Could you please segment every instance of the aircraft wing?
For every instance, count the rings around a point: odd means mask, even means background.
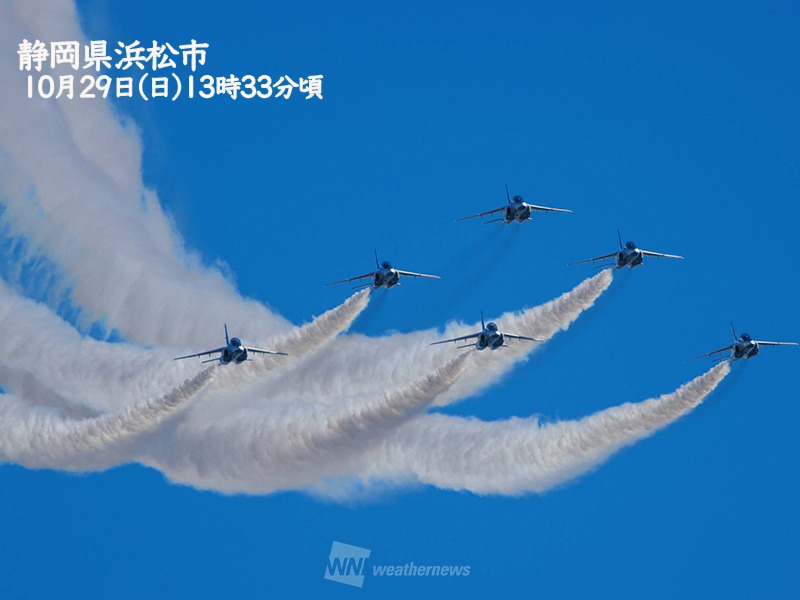
[[[763,341],[757,340],[756,343],[760,345],[769,346],[796,346],[800,344],[793,342],[779,342]]]
[[[504,337],[509,338],[521,340],[533,341],[538,342],[542,342],[545,341],[537,338],[515,335],[513,334],[503,333]]]
[[[244,347],[248,352],[260,354],[264,354],[279,355],[288,356],[288,354],[284,352],[264,350],[263,349],[248,347]]]
[[[573,211],[568,209],[564,209],[528,204],[528,205],[532,210],[552,212],[568,213],[572,213]]]
[[[597,257],[576,262],[570,263],[569,262],[569,266],[588,263],[591,262],[608,259],[616,256],[617,252],[614,252],[609,254]]]
[[[504,206],[488,211],[462,218],[456,219],[456,221],[461,221],[479,217],[487,216],[488,215],[503,211],[505,211],[506,207],[507,206]]]
[[[344,283],[348,283],[354,281],[360,280],[366,278],[374,276],[374,272],[370,272],[365,274],[350,278],[325,284],[325,286],[330,286],[339,284]]]
[[[479,333],[472,334],[451,339],[434,342],[429,345],[434,345],[452,342],[456,342],[474,338],[476,338],[480,335],[480,331]]]
[[[194,354],[178,357],[173,360],[178,360],[191,358],[205,356],[217,353],[221,353],[225,347],[221,347],[216,349]]]
[[[677,255],[668,254],[649,251],[645,250],[641,250],[642,254],[647,256],[662,257],[679,259],[683,259],[684,257]]]
[[[728,346],[711,352],[698,356],[694,357],[688,360],[696,360],[701,358],[710,357],[717,354],[731,350],[735,345],[730,345]]]
[[[424,274],[400,270],[396,270],[400,275],[407,276],[426,278],[442,279],[437,275]]]

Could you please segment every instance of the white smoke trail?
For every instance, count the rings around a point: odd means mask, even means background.
[[[14,462],[30,468],[57,468],[63,470],[101,470],[129,461],[124,450],[139,436],[155,429],[184,405],[213,378],[213,367],[200,372],[165,396],[130,406],[119,412],[80,420],[66,418],[56,409],[30,406],[6,395],[0,397],[0,460]]]
[[[227,320],[221,314],[216,320],[197,312],[194,297],[204,298],[200,305],[227,306],[226,313],[256,329],[258,340],[270,336],[259,327],[265,321],[227,296],[217,294],[214,286],[175,258],[174,235],[156,202],[143,213],[139,199],[106,191],[95,193],[84,188],[114,182],[126,192],[143,190],[140,178],[140,143],[118,123],[105,102],[79,103],[64,101],[41,103],[34,112],[27,103],[18,110],[31,120],[14,119],[15,129],[0,142],[14,147],[15,160],[33,160],[29,169],[21,169],[38,179],[30,185],[50,186],[40,195],[44,210],[31,210],[26,186],[16,186],[16,194],[7,191],[9,208],[22,219],[36,219],[36,223],[23,229],[25,234],[35,238],[40,224],[48,256],[55,255],[74,285],[75,301],[90,309],[92,315],[106,317],[108,326],[118,326],[131,340],[162,345],[166,343],[199,346],[209,338],[206,323]],[[382,385],[393,385],[394,379],[384,373],[397,373],[399,386],[409,377],[419,377],[445,363],[452,354],[453,348],[440,348],[431,353],[427,344],[438,335],[434,332],[420,332],[405,338],[392,338],[368,341],[359,348],[351,347],[358,338],[336,343],[350,346],[348,370],[364,372],[358,380],[367,385],[379,380]],[[73,7],[62,7],[47,11],[36,3],[10,4],[8,20],[35,35],[44,37],[74,33],[71,38],[82,39]],[[502,351],[502,355],[481,358],[493,372],[465,379],[441,404],[474,392],[508,370],[534,347],[522,344]],[[42,117],[35,112],[48,109],[61,112],[50,127],[41,127],[65,146],[62,151],[48,152],[50,163],[46,167],[37,161],[51,141],[47,137],[16,145]],[[580,289],[589,300],[573,315],[552,314],[565,319],[555,323],[556,329],[566,327],[611,281],[602,274]],[[117,164],[113,147],[128,148],[123,156],[136,155],[134,174]],[[87,226],[86,210],[96,210],[98,234],[70,228]],[[120,256],[143,267],[130,271],[120,268]],[[246,366],[250,371],[273,366],[276,360],[272,359]],[[128,303],[136,307],[127,324],[120,320]],[[542,317],[539,336],[549,337],[553,332]],[[85,276],[62,261],[69,254],[78,270],[89,269]],[[158,249],[159,255],[148,254],[138,260],[140,249]],[[97,264],[107,259],[113,278]],[[51,164],[55,161],[79,160],[82,164]],[[466,327],[451,327],[447,334],[466,331]],[[60,235],[69,248],[55,247]],[[151,227],[147,223],[155,215],[161,224]],[[58,204],[58,213],[47,210],[49,204]],[[175,273],[164,273],[165,264],[174,267]],[[177,295],[172,286],[177,280],[182,291]],[[63,180],[67,172],[78,181]],[[107,281],[120,282],[110,290]],[[92,284],[84,287],[85,278],[92,278]],[[15,64],[7,68],[19,75]],[[550,316],[534,310],[536,316]],[[188,277],[192,285],[182,285]],[[103,307],[104,302],[118,308]],[[89,265],[86,256],[94,258]]]
[[[515,494],[544,491],[599,466],[616,451],[656,432],[696,407],[730,371],[725,362],[670,393],[654,399],[612,407],[582,419],[541,425],[536,418],[490,422],[435,414],[412,417],[450,384],[462,366],[455,362],[399,394],[386,395],[378,401],[350,399],[336,410],[318,407],[237,412],[215,421],[204,419],[204,427],[186,420],[176,423],[170,435],[156,440],[143,440],[141,461],[162,471],[173,481],[230,493],[268,493],[282,489],[312,489],[335,498],[355,480],[368,486],[425,484],[482,494]],[[471,352],[456,360],[474,357]]]
[[[267,342],[267,348],[285,352],[290,356],[268,360],[256,360],[243,364],[239,370],[226,373],[217,378],[217,385],[227,387],[235,386],[240,389],[255,380],[269,373],[279,366],[286,365],[294,359],[306,356],[320,349],[339,334],[348,330],[354,320],[366,307],[370,298],[370,290],[363,290],[354,294],[339,306],[324,313],[307,324],[293,330],[289,333]]]
[[[726,375],[728,366],[723,364],[671,394],[642,403],[611,408],[584,419],[541,426],[531,418],[488,423],[420,412],[473,394],[504,374],[538,346],[510,341],[510,348],[455,356],[453,347],[428,345],[433,340],[475,332],[478,325],[450,325],[443,334],[430,330],[373,339],[359,335],[339,336],[366,305],[368,292],[360,293],[297,330],[262,305],[241,297],[218,269],[204,268],[198,258],[188,254],[153,192],[146,190],[141,177],[141,146],[132,124],[123,124],[106,102],[28,100],[14,54],[0,52],[0,104],[5,108],[0,125],[0,190],[6,234],[23,241],[23,256],[10,255],[13,282],[38,258],[55,261],[47,288],[50,307],[68,297],[82,311],[81,327],[96,318],[121,331],[132,344],[109,344],[84,338],[51,311],[0,286],[0,383],[20,398],[5,396],[0,403],[0,450],[5,459],[33,467],[93,469],[136,460],[157,467],[175,481],[228,492],[264,493],[282,489],[321,489],[326,481],[424,483],[476,492],[514,494],[545,489],[596,466],[621,447],[632,443],[691,409]],[[247,341],[292,353],[293,357],[272,357],[219,371],[218,381],[187,402],[210,376],[202,372],[159,401],[135,404],[136,400],[176,386],[198,367],[195,362],[172,363],[175,346],[188,347],[186,353],[220,345],[208,325],[234,321],[247,326]],[[547,339],[567,327],[611,285],[611,271],[603,271],[548,304],[499,318],[500,330]],[[72,3],[36,1],[0,3],[0,39],[83,40]],[[180,417],[163,422],[182,405]]]
[[[547,341],[559,331],[564,331],[586,310],[592,306],[598,298],[612,283],[612,270],[605,269],[557,298],[540,306],[517,313],[506,313],[497,320],[501,330]],[[492,384],[495,380],[508,372],[517,363],[538,349],[539,344],[521,341],[508,340],[508,347],[494,352],[482,352],[476,359],[476,369],[470,378],[463,378],[437,401],[437,405],[449,404],[468,395],[473,395]],[[444,339],[464,334],[452,331],[463,331],[463,328],[456,327],[445,330]],[[447,352],[447,348],[442,348],[441,352]]]
[[[170,436],[142,442],[141,462],[157,468],[174,481],[225,492],[265,493],[288,487],[297,488],[314,484],[322,478],[343,472],[368,441],[378,438],[430,405],[436,397],[455,382],[471,357],[469,353],[462,353],[434,372],[396,392],[385,392],[377,397],[345,398],[336,406],[318,404],[280,405],[268,410],[233,410],[229,408],[215,420],[203,419],[203,427],[190,418],[176,424]]]
[[[156,395],[162,390],[173,388],[196,372],[199,360],[173,361],[176,351],[162,349],[150,350],[127,344],[111,344],[84,337],[44,306],[12,292],[0,280],[0,329],[5,333],[0,339],[0,370],[5,388],[23,397],[32,384],[48,389],[59,397],[57,405],[79,410],[85,408],[103,412],[120,409],[138,398]],[[251,362],[225,370],[217,376],[212,389],[230,387],[241,389],[277,367],[295,362],[320,349],[338,334],[346,330],[368,303],[369,293],[364,291],[355,294],[339,306],[326,312],[309,323],[266,345],[291,352],[289,357],[257,357]]]
[[[638,403],[628,403],[609,408],[579,420],[556,422],[542,425],[534,418],[490,422],[439,415],[429,415],[411,421],[362,455],[363,462],[353,470],[361,480],[386,479],[396,483],[424,482],[442,488],[471,491],[480,494],[515,494],[544,491],[597,467],[618,450],[651,435],[693,409],[710,394],[731,370],[725,361],[671,393]]]
[[[232,312],[253,327],[252,336],[258,340],[288,328],[288,323],[259,303],[241,298],[218,269],[204,268],[196,256],[188,254],[153,192],[146,190],[141,179],[141,145],[132,126],[123,126],[106,101],[39,101],[26,98],[26,73],[19,70],[15,52],[0,52],[0,102],[4,116],[0,122],[0,194],[5,206],[4,220],[13,234],[27,239],[25,262],[42,255],[54,259],[64,278],[54,303],[68,293],[73,303],[84,310],[82,325],[103,318],[109,328],[117,328],[127,339],[141,343],[162,345],[195,344],[205,338],[206,323],[223,323]],[[62,2],[0,2],[0,39],[83,40],[73,4]]]
[[[455,345],[430,346],[430,342],[472,333],[481,330],[480,322],[472,324],[450,324],[443,333],[435,330],[424,330],[406,334],[396,334],[375,338],[352,334],[338,338],[327,348],[327,352],[315,355],[306,366],[313,369],[313,376],[299,377],[290,384],[296,394],[304,390],[323,395],[345,395],[355,389],[362,393],[379,393],[387,386],[401,385],[410,378],[419,378],[441,366],[459,351]],[[610,285],[612,278],[610,270],[604,270],[581,283],[572,290],[545,304],[526,310],[519,314],[509,313],[503,315],[496,321],[502,330],[547,340],[560,330],[566,330]],[[435,401],[437,406],[448,404],[474,394],[492,384],[527,356],[539,348],[541,344],[509,340],[509,347],[493,351],[474,352],[475,368],[466,371],[452,387]]]
[[[22,397],[32,397],[36,403],[41,394],[28,395],[25,390],[34,379],[38,386],[51,390],[59,396],[58,406],[80,410],[84,408],[101,412],[118,410],[140,398],[158,395],[165,389],[172,389],[198,371],[196,366],[172,362],[174,354],[161,350],[149,350],[127,344],[111,344],[84,337],[44,305],[18,295],[0,281],[0,328],[4,334],[0,338],[0,365],[4,373],[2,381],[4,388]]]

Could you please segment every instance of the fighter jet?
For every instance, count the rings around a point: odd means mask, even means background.
[[[572,213],[572,211],[567,209],[555,208],[530,204],[524,201],[521,196],[515,195],[512,200],[509,193],[508,187],[506,184],[507,205],[488,211],[474,215],[457,219],[457,222],[502,212],[502,217],[483,222],[486,224],[501,221],[505,224],[516,222],[521,223],[528,220],[534,220],[531,216],[531,211],[544,211],[549,212]]]
[[[463,341],[476,338],[474,345],[476,349],[480,351],[488,348],[494,350],[507,345],[504,340],[507,338],[539,342],[544,341],[539,339],[500,332],[497,325],[493,322],[485,323],[484,319],[483,310],[481,314],[482,331],[477,333],[446,340],[439,341],[429,344],[434,345],[446,343]],[[471,343],[459,346],[457,348],[464,348],[472,346],[474,344]]]
[[[281,355],[286,356],[287,354],[283,352],[272,351],[243,346],[241,340],[235,337],[229,339],[227,325],[225,323],[225,327],[226,346],[215,349],[202,352],[195,354],[177,357],[173,360],[180,360],[190,358],[198,357],[220,353],[220,357],[201,361],[203,363],[219,360],[220,364],[224,365],[232,362],[236,364],[240,364],[248,359],[248,353],[259,354]]]
[[[423,278],[440,279],[439,276],[406,271],[393,268],[391,264],[387,261],[379,262],[377,252],[375,251],[376,270],[372,272],[346,279],[326,284],[328,286],[351,282],[367,278],[371,278],[372,282],[354,286],[353,289],[368,287],[376,290],[382,287],[389,288],[400,285],[399,280],[400,276],[416,277]]]
[[[668,258],[683,259],[683,256],[662,253],[645,250],[638,248],[634,242],[630,241],[626,242],[624,246],[621,241],[621,235],[618,229],[619,250],[605,255],[572,263],[569,266],[614,258],[616,262],[603,264],[597,268],[602,268],[612,266],[616,269],[621,269],[626,266],[631,269],[644,264],[643,260],[645,256],[662,257]]]
[[[700,356],[695,357],[689,360],[695,360],[701,358],[708,357],[731,350],[730,355],[717,357],[714,362],[727,360],[732,362],[743,358],[748,360],[758,354],[760,346],[796,346],[800,344],[793,342],[777,342],[754,340],[748,333],[742,333],[738,338],[733,325],[731,321],[731,330],[733,338],[733,344]]]

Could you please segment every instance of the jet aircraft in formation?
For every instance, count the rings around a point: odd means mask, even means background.
[[[536,338],[529,337],[506,333],[499,331],[498,326],[493,322],[485,323],[484,318],[483,311],[481,311],[481,317],[482,331],[476,333],[431,343],[433,345],[470,340],[474,338],[476,342],[458,346],[458,348],[466,348],[474,345],[477,350],[481,351],[487,348],[493,350],[506,346],[505,341],[506,338],[529,341],[540,342],[544,341]]]
[[[618,234],[619,250],[611,253],[593,258],[571,263],[570,266],[576,265],[613,258],[615,262],[611,263],[600,264],[598,268],[613,266],[616,269],[621,269],[627,266],[630,269],[643,265],[643,260],[645,256],[659,257],[679,259],[683,259],[683,256],[662,253],[645,250],[638,248],[634,242],[630,241],[626,242],[623,247],[621,235],[618,229]]]
[[[508,186],[506,185],[507,205],[481,213],[457,219],[457,221],[462,221],[475,218],[482,217],[498,213],[503,213],[501,217],[483,222],[486,224],[501,221],[505,224],[516,222],[520,223],[534,219],[531,217],[532,211],[556,212],[563,213],[572,213],[572,211],[567,209],[549,207],[530,204],[524,201],[522,196],[516,195],[512,199],[509,193]]]
[[[757,340],[753,340],[749,334],[743,333],[738,337],[732,322],[730,323],[733,339],[733,344],[705,354],[695,357],[689,360],[694,360],[719,354],[730,351],[730,356],[720,356],[714,359],[715,362],[727,360],[732,362],[743,358],[747,360],[757,355],[761,346],[796,346],[800,344],[793,342],[777,342]]]
[[[369,283],[353,286],[353,290],[365,287],[370,287],[373,289],[378,289],[382,287],[390,288],[400,284],[399,280],[401,276],[423,278],[440,279],[439,275],[433,275],[400,270],[395,268],[387,261],[379,262],[377,252],[375,251],[376,270],[362,275],[326,284],[328,286],[344,283],[348,283],[368,278],[373,279]]]
[[[219,353],[220,357],[201,361],[202,363],[218,361],[223,365],[231,363],[240,364],[248,359],[248,353],[256,354],[287,355],[283,352],[273,351],[244,346],[239,338],[235,337],[229,339],[227,326],[226,323],[224,327],[225,331],[226,345],[222,347],[194,354],[177,357],[173,360],[180,360],[210,355]]]
[[[569,264],[576,265],[613,259],[613,262],[600,264],[599,268],[608,267],[633,269],[644,264],[644,257],[657,257],[683,259],[682,256],[640,249],[632,240],[623,245],[621,235],[618,229],[619,249],[611,253]],[[440,276],[396,269],[387,261],[380,262],[375,250],[376,270],[358,276],[326,284],[328,286],[357,281],[370,278],[369,282],[354,286],[354,289],[369,287],[373,289],[390,288],[400,284],[400,277],[440,279]],[[531,220],[532,211],[571,213],[572,210],[528,204],[518,194],[512,198],[506,185],[507,205],[456,220],[461,221],[501,213],[500,217],[484,222],[489,223],[501,221],[506,224]],[[467,335],[431,343],[433,345],[471,340],[476,341],[459,346],[463,348],[473,346],[480,351],[488,348],[492,350],[507,346],[506,339],[513,339],[536,342],[544,341],[535,338],[501,332],[494,322],[485,323],[481,310],[482,331]],[[239,338],[230,338],[225,324],[226,345],[215,349],[175,358],[177,360],[220,354],[218,358],[201,361],[210,362],[217,360],[222,364],[239,364],[249,359],[248,354],[286,355],[286,353],[244,346]],[[761,346],[798,346],[796,342],[777,342],[754,340],[746,332],[737,337],[732,323],[733,344],[691,359],[710,357],[730,351],[730,356],[718,356],[714,361],[749,359],[757,355]]]

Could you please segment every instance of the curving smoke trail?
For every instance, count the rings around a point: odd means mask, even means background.
[[[30,397],[25,392],[33,386],[52,391],[51,404],[73,409],[89,408],[95,412],[117,410],[144,396],[153,396],[165,389],[171,389],[198,371],[198,361],[173,361],[176,350],[150,350],[128,344],[110,344],[81,336],[76,330],[55,315],[45,306],[13,292],[0,280],[0,329],[5,333],[0,339],[0,372],[5,388],[21,396]],[[230,387],[241,389],[276,368],[295,362],[320,349],[348,328],[369,301],[369,292],[363,291],[353,295],[343,303],[268,345],[290,352],[288,357],[258,357],[253,361],[218,374],[211,389]]]
[[[4,221],[10,235],[24,239],[20,261],[35,271],[44,256],[54,263],[44,274],[58,281],[48,300],[53,307],[67,300],[81,309],[80,322],[84,327],[101,318],[109,328],[117,328],[129,341],[157,345],[196,344],[207,335],[203,330],[207,323],[221,323],[233,312],[254,328],[250,336],[258,340],[290,327],[287,322],[260,303],[241,297],[219,269],[204,267],[198,256],[188,253],[153,191],[145,189],[141,176],[141,143],[133,124],[120,121],[109,103],[99,99],[33,101],[26,98],[26,73],[19,70],[15,51],[0,55],[0,103],[6,116],[0,123],[0,192],[4,203]],[[75,6],[67,2],[0,2],[0,40],[85,40],[79,26]]]
[[[370,290],[363,290],[354,294],[339,306],[324,313],[310,322],[281,337],[268,342],[267,347],[288,353],[288,357],[267,357],[272,360],[261,360],[255,359],[242,365],[237,371],[226,372],[223,376],[218,377],[217,385],[226,387],[235,386],[239,388],[245,387],[253,381],[292,361],[315,352],[330,342],[338,335],[348,330],[352,323],[366,307],[370,299]]]
[[[208,368],[200,372],[166,395],[130,406],[116,413],[81,420],[66,418],[56,409],[31,406],[6,395],[0,396],[0,422],[4,423],[0,431],[0,461],[12,461],[30,468],[55,468],[71,471],[96,470],[106,469],[129,460],[124,448],[138,437],[155,429],[184,405],[213,378],[213,368]]]
[[[47,306],[16,294],[0,281],[0,329],[4,332],[0,339],[0,369],[3,373],[2,384],[5,389],[38,404],[42,403],[43,393],[28,393],[31,386],[50,391],[51,399],[48,403],[66,409],[76,410],[87,409],[91,412],[105,412],[118,410],[143,397],[156,396],[164,390],[173,388],[197,372],[197,366],[172,362],[173,353],[163,350],[150,350],[128,344],[110,344],[85,337],[51,311]]]
[[[584,418],[541,425],[536,417],[492,422],[435,414],[418,414],[452,383],[473,353],[465,353],[438,372],[398,393],[375,400],[350,399],[337,409],[317,406],[298,410],[285,407],[271,411],[255,410],[229,414],[227,419],[208,421],[203,428],[189,421],[177,422],[169,436],[143,441],[140,461],[157,468],[173,481],[228,493],[268,493],[282,489],[310,489],[336,499],[347,495],[354,479],[369,487],[378,484],[405,485],[423,483],[447,489],[466,490],[474,493],[516,495],[528,492],[541,492],[598,467],[615,452],[656,432],[695,408],[729,374],[729,365],[723,362],[673,392],[653,399],[611,407]]]
[[[606,269],[587,279],[570,291],[547,303],[518,313],[506,313],[499,318],[500,329],[546,341],[550,339],[559,331],[565,331],[584,311],[593,306],[596,300],[612,283],[612,270]],[[513,366],[528,356],[538,348],[539,344],[509,340],[508,347],[492,353],[482,352],[476,359],[476,368],[471,377],[462,378],[449,392],[437,401],[437,405],[449,404],[467,396],[475,394],[492,384],[494,380],[509,372]],[[444,334],[446,338],[452,337],[450,327]],[[454,336],[463,335],[455,332]],[[458,327],[451,330],[459,331]]]
[[[355,293],[342,304],[334,309],[328,311],[308,324],[295,329],[285,336],[279,338],[274,344],[291,355],[304,355],[319,348],[323,344],[332,338],[332,332],[340,333],[348,329],[357,316],[365,309],[370,299],[370,291],[366,289]],[[253,370],[258,371],[257,367]]]
[[[313,356],[306,366],[313,369],[313,377],[300,377],[290,384],[296,393],[303,392],[343,395],[355,389],[362,393],[379,393],[387,386],[401,386],[411,378],[418,378],[442,365],[458,352],[455,345],[429,346],[432,341],[473,333],[480,330],[480,322],[472,324],[452,323],[442,333],[432,329],[375,338],[354,334],[337,338],[328,348],[328,352]],[[517,313],[507,313],[496,319],[501,330],[548,340],[559,331],[567,330],[582,312],[590,308],[612,282],[611,270],[605,270],[578,284],[574,289],[545,304]],[[475,353],[474,362],[475,368],[466,371],[450,389],[436,400],[435,405],[442,406],[476,394],[490,385],[539,348],[541,344],[509,340],[509,346],[500,350]]]
[[[174,481],[230,493],[265,493],[288,487],[296,489],[314,484],[322,478],[349,473],[349,466],[365,449],[368,442],[381,437],[430,405],[436,397],[453,384],[464,370],[471,354],[462,353],[434,372],[396,392],[385,392],[377,397],[345,398],[335,406],[319,404],[281,405],[268,411],[249,409],[227,413],[212,421],[206,419],[201,427],[190,418],[176,424],[170,435],[146,440],[141,444],[141,462],[156,467]]]
[[[356,469],[361,480],[388,479],[396,483],[424,482],[442,488],[471,491],[480,494],[516,494],[544,491],[597,467],[618,450],[651,435],[693,409],[710,394],[731,370],[725,361],[671,393],[637,403],[627,403],[606,409],[579,420],[563,421],[541,425],[536,418],[516,419],[492,422],[440,415],[431,415],[413,420],[364,454],[363,461]]]
[[[0,100],[5,116],[0,122],[0,234],[13,248],[0,263],[11,286],[0,283],[0,382],[11,394],[0,397],[0,458],[28,466],[76,470],[101,469],[132,460],[153,465],[175,481],[227,492],[263,493],[285,488],[319,490],[335,495],[352,482],[424,483],[479,493],[515,494],[546,489],[599,465],[614,452],[663,427],[698,404],[729,371],[724,363],[674,392],[653,400],[614,407],[580,420],[541,425],[534,418],[490,422],[424,413],[431,406],[441,406],[479,392],[541,346],[512,341],[502,351],[460,353],[451,346],[428,346],[433,340],[475,332],[478,324],[450,324],[443,334],[433,330],[371,338],[361,335],[340,336],[369,302],[369,292],[360,292],[302,327],[294,327],[264,305],[242,297],[224,274],[224,266],[208,267],[186,249],[154,192],[145,188],[141,174],[141,144],[133,124],[114,113],[110,104],[100,99],[28,101],[15,53],[0,53]],[[499,329],[546,339],[565,329],[609,287],[613,275],[606,269],[546,304],[498,318]],[[0,2],[0,39],[84,40],[73,3],[52,0]],[[208,325],[232,321],[247,324],[246,338],[292,354],[220,369],[200,371],[195,361],[172,362],[178,346],[190,352],[220,344]],[[79,311],[75,319],[84,330],[95,321],[120,331],[130,343],[112,344],[86,338],[54,312],[66,303]],[[39,275],[40,289],[26,289],[27,273]],[[46,300],[46,306],[20,296],[20,291]]]

